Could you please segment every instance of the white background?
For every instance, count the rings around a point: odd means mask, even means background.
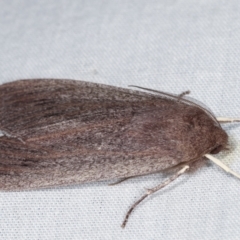
[[[203,102],[218,116],[240,117],[240,2],[236,0],[225,1],[213,0],[160,0],[104,0],[80,0],[44,0],[40,1],[23,0],[19,1],[0,1],[0,84],[22,78],[69,78],[109,84],[117,86],[126,87],[130,84],[178,94],[191,89],[191,96]],[[148,199],[137,208],[130,218],[124,231],[120,226],[126,212],[131,204],[143,194],[145,187],[153,187],[164,179],[161,174],[133,179],[113,187],[109,187],[106,182],[27,192],[0,192],[0,239],[14,239],[170,239],[240,239],[240,181],[227,174],[211,163],[194,174],[181,177],[178,181]],[[224,125],[230,137],[231,151],[218,157],[240,173],[240,124]]]

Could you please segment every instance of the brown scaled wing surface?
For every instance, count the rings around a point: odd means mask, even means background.
[[[198,107],[158,95],[86,82],[70,80],[37,79],[35,80],[21,80],[0,85],[0,129],[5,135],[0,138],[0,190],[12,190],[37,188],[58,185],[62,185],[141,175],[156,172],[196,158],[201,158],[203,153],[216,145],[217,138],[214,134],[199,144],[199,138],[208,132],[220,128],[213,121],[210,116]]]

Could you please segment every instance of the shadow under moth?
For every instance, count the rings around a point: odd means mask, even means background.
[[[53,79],[34,79],[32,80],[21,80],[0,85],[0,129],[3,134],[0,138],[0,191],[14,191],[43,188],[62,185],[77,184],[94,181],[114,179],[122,179],[118,182],[131,177],[159,172],[167,170],[172,173],[169,179],[154,188],[150,189],[129,209],[123,222],[122,227],[126,225],[128,218],[135,207],[148,196],[167,185],[185,172],[199,168],[209,159],[237,177],[240,177],[212,155],[226,149],[228,138],[227,133],[220,127],[220,122],[240,121],[238,119],[216,118],[210,111],[184,96],[188,92],[178,95],[173,95],[149,89],[137,87],[146,91],[139,91],[80,81]]]

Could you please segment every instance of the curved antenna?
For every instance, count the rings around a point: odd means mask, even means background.
[[[179,101],[180,97],[182,102],[188,103],[192,105],[194,105],[201,109],[205,112],[209,114],[212,118],[218,125],[218,126],[222,127],[221,126],[219,122],[216,117],[215,117],[213,113],[212,113],[208,110],[200,105],[196,103],[194,103],[194,102],[187,99],[181,98],[181,94],[179,99],[179,96],[175,96],[171,94],[160,91],[147,88],[141,87],[134,85],[128,85],[129,87],[133,87],[144,90],[156,93],[162,94],[162,95],[170,97],[177,100],[178,101]],[[185,93],[184,91],[184,95],[188,92],[187,90]]]

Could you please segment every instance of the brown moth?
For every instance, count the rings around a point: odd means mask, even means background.
[[[238,176],[209,154],[215,154],[226,148],[228,137],[225,131],[221,127],[218,121],[227,123],[230,119],[216,119],[213,114],[199,105],[183,97],[184,93],[178,96],[147,89],[152,92],[137,91],[81,81],[49,79],[35,79],[33,80],[21,80],[0,85],[0,129],[4,135],[0,139],[0,191],[35,189],[59,185],[65,185],[112,179],[124,179],[135,176],[159,172],[171,168],[175,173],[170,179],[155,188],[151,189],[138,201],[129,210],[122,226],[124,227],[131,212],[140,202],[150,194],[165,186],[189,169],[199,168],[205,162],[207,157],[221,165],[226,170]]]

